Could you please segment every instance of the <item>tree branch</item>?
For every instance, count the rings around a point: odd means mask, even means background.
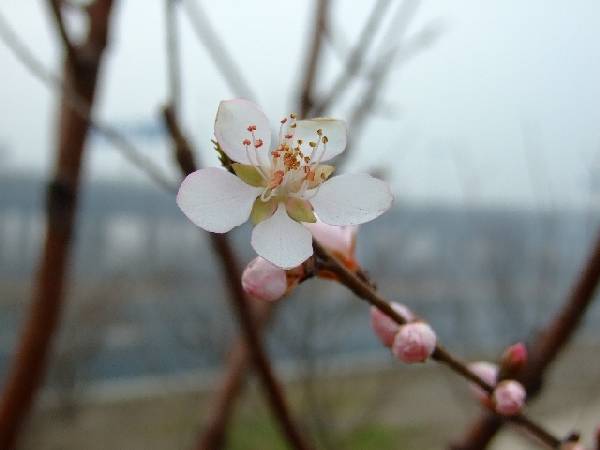
[[[382,297],[367,283],[362,280],[355,274],[349,270],[313,238],[313,245],[316,256],[326,262],[327,270],[334,272],[340,282],[359,297],[378,309],[392,319],[398,324],[402,325],[406,323],[405,319],[393,309],[388,301]],[[438,344],[432,356],[433,359],[447,366],[456,373],[479,386],[487,392],[493,392],[493,387],[469,369],[465,363]],[[549,448],[555,449],[560,446],[561,440],[557,438],[538,424],[521,414],[508,419],[525,429],[542,443]],[[319,263],[317,259],[317,268]]]
[[[529,361],[518,377],[525,387],[531,400],[536,397],[543,387],[543,378],[547,369],[574,335],[583,317],[594,299],[596,290],[600,280],[600,232],[599,232],[586,263],[574,284],[563,306],[537,337],[531,348]],[[450,447],[454,450],[477,450],[486,448],[505,422],[500,417],[482,413],[468,428],[460,442]]]
[[[46,235],[38,267],[38,272],[29,313],[21,330],[14,359],[10,368],[0,402],[0,449],[11,449],[16,446],[20,431],[26,421],[44,377],[53,339],[59,324],[67,278],[67,269],[74,232],[78,190],[82,160],[89,129],[89,122],[74,110],[63,94],[61,101],[55,166],[53,178],[48,185],[46,205]],[[69,45],[64,46],[67,52],[64,67],[65,83],[71,86],[78,96],[86,101],[88,115],[95,97],[97,80],[107,39],[108,25],[112,4],[112,0],[98,0],[90,6],[90,27],[87,40],[81,47],[71,47],[79,62],[76,66],[68,53]],[[86,55],[85,59],[81,58],[82,53]]]

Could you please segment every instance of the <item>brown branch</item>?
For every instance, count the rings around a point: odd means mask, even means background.
[[[336,274],[340,282],[359,297],[378,309],[396,322],[401,325],[406,323],[405,319],[394,310],[388,301],[381,296],[366,282],[349,270],[321,245],[313,239],[313,246],[317,257],[326,262],[327,270],[332,271]],[[465,363],[438,344],[432,356],[433,359],[447,366],[456,373],[479,386],[487,392],[493,392],[493,387],[469,369]],[[525,429],[542,443],[549,448],[555,449],[560,446],[561,440],[557,438],[538,424],[521,414],[507,419]]]
[[[46,204],[46,236],[38,268],[38,272],[29,313],[22,328],[14,359],[9,371],[0,403],[0,449],[11,449],[15,447],[21,430],[27,418],[44,378],[54,335],[59,325],[67,276],[67,270],[75,222],[78,190],[82,160],[90,124],[73,109],[63,96],[61,101],[57,153],[53,178],[49,183]],[[96,92],[97,77],[101,67],[102,57],[107,41],[108,25],[112,4],[112,0],[98,0],[89,7],[90,28],[87,40],[81,47],[72,47],[80,63],[74,66],[67,52],[64,69],[65,80],[91,108]]]
[[[225,234],[209,233],[209,238],[221,265],[230,299],[234,308],[250,355],[273,415],[292,448],[299,450],[306,450],[311,448],[304,440],[293,420],[283,392],[274,374],[266,352],[263,347],[258,330],[254,322],[249,300],[242,289],[241,280],[241,272],[228,238]],[[182,160],[193,162],[190,166],[179,163],[183,175],[187,175],[196,169],[191,148],[173,115],[172,110],[168,107],[163,108],[163,114],[167,128],[177,149],[176,156],[178,163]],[[181,155],[187,155],[187,157],[182,158]]]
[[[48,0],[51,12],[64,49],[65,54],[67,55],[67,59],[72,64],[77,64],[77,52],[68,34],[62,14],[61,8],[62,0]]]
[[[312,42],[307,54],[306,67],[300,94],[300,117],[305,118],[308,113],[312,108],[314,103],[314,98],[313,98],[319,60],[322,52],[324,38],[328,25],[330,5],[330,0],[317,0],[314,25],[314,30],[312,34]]]
[[[599,233],[586,263],[571,290],[563,306],[537,337],[531,348],[529,361],[518,377],[527,390],[529,399],[536,397],[543,387],[543,378],[547,369],[574,335],[593,298],[600,280],[600,233]],[[504,421],[499,417],[482,413],[468,428],[460,442],[452,446],[452,450],[473,450],[486,448],[498,431],[502,428]]]
[[[227,430],[238,398],[242,391],[244,381],[251,362],[251,356],[244,337],[240,335],[233,345],[229,355],[225,374],[222,378],[221,386],[215,396],[209,409],[209,417],[204,422],[204,431],[200,434],[196,449],[201,450],[220,450],[225,448]],[[253,313],[255,325],[258,330],[263,329],[271,317],[277,303],[256,302]]]

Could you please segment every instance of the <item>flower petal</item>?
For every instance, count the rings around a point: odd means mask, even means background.
[[[255,137],[263,141],[263,145],[258,150],[259,154],[263,153],[266,154],[270,151],[270,146],[271,132],[268,120],[264,113],[254,103],[244,99],[234,99],[220,102],[215,121],[214,132],[217,140],[223,150],[229,157],[235,161],[247,164],[253,164],[253,162],[248,160],[245,148],[242,142],[246,139],[252,139],[251,133],[247,129],[249,125],[256,125]],[[250,152],[254,155],[255,148],[251,145]]]
[[[313,254],[312,241],[312,235],[305,227],[291,219],[288,215],[284,204],[280,203],[276,212],[272,217],[258,224],[253,230],[252,235],[251,243],[257,254],[279,267],[285,269],[290,269],[299,265]]]
[[[294,140],[301,139],[307,144],[311,141],[316,142],[319,138],[316,132],[321,128],[323,136],[327,136],[328,141],[326,145],[326,152],[320,157],[320,161],[326,161],[336,156],[344,151],[346,147],[347,135],[347,130],[345,121],[327,118],[314,118],[316,119],[301,120],[297,121],[297,125],[294,134]],[[320,143],[318,149],[315,154],[317,160],[323,151],[323,143]]]
[[[248,219],[254,201],[263,189],[248,185],[235,176],[222,169],[213,167],[199,170],[187,176],[181,184],[177,196],[177,204],[187,217],[196,225],[208,231],[223,233],[243,223]]]
[[[365,174],[347,174],[336,176],[323,183],[310,201],[319,220],[331,225],[358,225],[373,220],[391,207],[393,197],[387,183]]]

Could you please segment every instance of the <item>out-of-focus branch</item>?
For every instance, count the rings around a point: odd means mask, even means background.
[[[69,36],[64,21],[61,8],[62,0],[48,0],[48,1],[56,27],[59,33],[60,38],[66,55],[68,60],[73,64],[77,64],[77,54]]]
[[[196,446],[196,450],[220,450],[225,448],[227,429],[234,411],[236,401],[240,396],[251,360],[251,356],[244,337],[240,335],[233,344],[227,361],[225,374],[222,378],[221,384],[209,408],[208,418],[204,419],[204,430],[200,435]],[[268,303],[263,302],[255,304],[253,314],[255,326],[259,330],[263,329],[273,314],[276,303]]]
[[[289,410],[283,391],[275,377],[266,352],[263,347],[259,333],[251,310],[250,301],[246,296],[241,286],[241,271],[228,238],[225,234],[209,233],[209,238],[221,265],[229,295],[237,315],[245,342],[273,415],[291,447],[298,450],[307,450],[311,448],[298,430]],[[184,160],[193,162],[191,166],[179,165],[184,176],[196,170],[192,151],[169,107],[165,107],[163,111],[165,123],[174,143],[179,147],[177,154],[189,154]],[[181,161],[182,157],[176,156],[177,162]]]
[[[87,122],[92,129],[105,138],[120,152],[122,156],[134,166],[146,173],[147,176],[163,188],[171,192],[176,192],[176,186],[163,171],[140,151],[122,134],[115,129],[97,119],[92,118],[88,102],[71,86],[67,84],[59,77],[46,68],[33,54],[30,50],[19,38],[1,13],[0,15],[0,39],[19,61],[32,75],[43,83],[47,88],[61,92],[63,101],[83,119]],[[80,58],[88,58],[87,51],[80,54]],[[90,33],[98,34],[102,31],[90,29]],[[94,13],[94,9],[90,9],[90,13]]]
[[[176,7],[179,0],[165,0],[165,24],[166,32],[165,34],[166,40],[165,44],[167,52],[168,88],[169,103],[175,117],[177,118],[180,112],[181,96],[180,44],[179,31],[177,13]]]
[[[218,36],[218,34],[210,22],[200,5],[199,0],[183,0],[185,10],[194,31],[199,40],[208,52],[214,63],[219,70],[235,96],[252,100],[256,100],[256,96],[247,81],[243,78],[241,69],[237,65]]]
[[[524,368],[519,377],[528,392],[528,398],[533,398],[541,391],[546,370],[573,336],[593,299],[600,280],[600,232],[597,236],[587,261],[571,290],[563,306],[537,337],[531,348],[528,364]],[[484,412],[470,425],[460,442],[452,446],[452,450],[472,450],[485,449],[504,424],[502,418]]]
[[[341,95],[346,89],[353,78],[357,76],[361,69],[367,52],[377,33],[377,30],[391,2],[390,0],[377,0],[373,7],[368,19],[359,36],[356,44],[352,50],[345,64],[345,69],[334,82],[331,88],[321,101],[313,105],[313,108],[309,110],[314,116],[321,116]]]
[[[318,64],[321,55],[325,33],[328,26],[330,6],[330,0],[316,0],[316,7],[314,25],[314,29],[312,33],[312,41],[307,53],[305,65],[305,71],[300,92],[300,117],[305,118],[308,112],[312,109],[314,102],[314,92],[316,80]]]
[[[61,100],[56,159],[53,177],[48,186],[46,205],[46,233],[29,313],[22,328],[12,365],[9,371],[0,403],[0,449],[13,449],[16,445],[21,430],[27,418],[44,378],[54,336],[59,324],[67,276],[67,269],[75,221],[78,191],[83,154],[89,130],[89,122],[74,109],[63,95]],[[101,68],[102,58],[107,42],[109,19],[112,6],[112,0],[97,0],[89,6],[90,25],[87,40],[80,46],[73,46],[71,50],[79,62],[74,65],[69,52],[70,44],[65,46],[64,81],[86,102],[88,116],[95,97],[97,78]]]
[[[340,261],[313,238],[313,245],[317,258],[317,268],[321,267],[334,273],[340,282],[359,297],[378,309],[400,325],[406,324],[406,320],[392,308],[390,303],[382,297],[367,283],[354,273],[345,267]],[[466,364],[438,343],[431,358],[447,366],[457,374],[476,384],[490,394],[494,387],[470,370]],[[558,449],[562,441],[521,413],[520,415],[512,416],[509,420],[525,429],[533,436],[547,447],[553,449]]]

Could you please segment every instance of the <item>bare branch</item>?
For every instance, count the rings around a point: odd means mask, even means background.
[[[76,111],[79,116],[86,120],[95,131],[102,135],[120,152],[122,156],[136,167],[142,170],[154,181],[165,189],[171,192],[176,192],[176,186],[163,172],[161,168],[155,164],[140,151],[123,135],[113,128],[92,117],[90,110],[89,103],[61,79],[44,66],[33,54],[27,46],[20,40],[18,36],[10,26],[2,14],[0,14],[0,39],[13,53],[20,63],[24,65],[34,77],[41,81],[48,88],[62,93],[64,101],[68,102],[69,106]],[[91,55],[97,51],[93,50],[85,53]]]
[[[359,74],[366,55],[372,42],[377,34],[377,30],[391,2],[390,0],[378,0],[374,5],[370,15],[360,34],[357,42],[347,60],[345,64],[345,69],[336,80],[329,91],[319,103],[315,104],[310,112],[316,116],[320,116],[333,105],[336,100],[339,99],[348,86],[351,80]]]
[[[47,0],[57,29],[65,52],[67,56],[67,61],[69,61],[69,64],[77,64],[77,54],[75,51],[74,47],[66,29],[61,9],[62,0]]]
[[[314,101],[313,97],[317,73],[318,62],[321,55],[321,51],[326,30],[328,26],[330,4],[330,0],[317,0],[312,41],[311,45],[307,53],[307,59],[305,65],[305,74],[303,78],[300,96],[300,117],[305,118],[306,114],[311,110]]]
[[[180,49],[180,42],[178,21],[176,8],[179,0],[165,0],[165,25],[166,31],[165,35],[166,39],[165,45],[167,56],[168,85],[169,89],[168,95],[169,99],[168,103],[173,111],[174,116],[177,118],[180,112],[181,96],[181,72]]]
[[[44,377],[54,336],[59,325],[67,280],[67,271],[74,229],[82,160],[89,130],[89,121],[71,106],[63,92],[60,108],[60,117],[54,174],[47,187],[45,240],[41,253],[30,310],[20,333],[14,359],[8,373],[0,403],[0,449],[15,449],[22,428],[28,416]],[[90,24],[87,42],[71,51],[86,53],[85,66],[80,64],[74,65],[70,55],[66,54],[64,66],[64,80],[86,104],[85,114],[89,113],[95,97],[97,80],[107,39],[108,25],[112,4],[112,0],[97,0],[89,8]],[[2,26],[3,37],[6,35],[6,27]]]
[[[185,10],[191,25],[196,35],[207,51],[215,64],[228,84],[234,95],[251,100],[256,100],[256,96],[245,79],[241,76],[242,72],[233,59],[218,36],[218,34],[211,24],[205,13],[201,7],[199,0],[183,0]]]

